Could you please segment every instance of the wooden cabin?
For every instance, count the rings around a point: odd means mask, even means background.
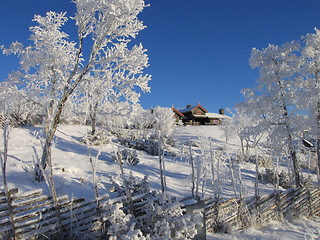
[[[179,122],[182,121],[183,117],[184,118],[186,117],[178,110],[173,107],[172,108],[172,109],[174,113],[174,117],[176,121],[177,124]]]
[[[172,108],[175,114],[175,117],[177,122],[181,120],[185,125],[217,125],[221,124],[223,119],[228,118],[228,117],[223,114],[213,113],[209,113],[204,107],[199,104],[197,105],[187,105],[186,108],[180,109],[175,109],[173,106]]]

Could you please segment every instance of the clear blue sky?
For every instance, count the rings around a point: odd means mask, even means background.
[[[158,105],[169,107],[173,104],[178,107],[183,107],[187,104],[195,104],[199,102],[211,112],[217,112],[219,108],[231,108],[237,103],[243,100],[240,89],[253,87],[258,76],[258,72],[250,68],[248,61],[252,47],[265,48],[269,43],[278,44],[299,39],[303,35],[314,32],[314,27],[320,28],[320,0],[145,0],[152,5],[139,16],[148,27],[138,35],[137,42],[141,42],[148,51],[151,66],[145,72],[152,74],[153,78],[150,84],[152,88],[150,94],[142,94],[141,103],[144,108],[150,108]],[[0,0],[0,44],[8,45],[13,41],[17,40],[25,43],[29,36],[28,27],[34,24],[31,20],[34,14],[43,14],[47,11],[67,11],[72,15],[75,9],[74,4],[67,0]],[[16,58],[12,56],[8,57],[0,56],[0,80],[5,79],[7,73],[16,67]]]

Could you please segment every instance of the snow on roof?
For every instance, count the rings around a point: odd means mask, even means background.
[[[181,112],[173,107],[172,106],[172,110],[180,116],[183,117],[185,117]]]
[[[189,112],[198,107],[202,109],[204,112],[208,112],[202,105],[198,104],[197,105],[193,105],[183,109],[179,109],[180,112],[184,113]]]
[[[190,111],[198,105],[194,105],[192,106],[191,106],[187,108],[181,109],[179,109],[177,110],[183,113],[184,112],[189,112]]]
[[[207,118],[209,116],[203,115],[194,115],[194,117],[201,118]]]
[[[231,118],[229,117],[228,116],[216,113],[207,113],[204,115],[194,115],[194,117],[201,118],[208,118],[223,119],[227,119]]]
[[[228,116],[216,113],[206,113],[206,116],[210,118],[226,119],[231,118]]]

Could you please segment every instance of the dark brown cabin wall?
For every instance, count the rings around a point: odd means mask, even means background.
[[[198,108],[194,110],[193,114],[196,115],[205,115],[205,113],[202,109]]]

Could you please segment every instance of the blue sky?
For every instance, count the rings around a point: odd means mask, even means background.
[[[140,18],[148,27],[139,34],[136,43],[141,42],[148,51],[151,66],[145,71],[154,76],[150,84],[152,93],[142,94],[141,103],[144,108],[150,108],[158,105],[169,107],[173,104],[177,107],[183,107],[187,104],[196,104],[200,102],[209,112],[217,112],[219,108],[231,108],[237,103],[243,100],[240,90],[244,88],[252,88],[258,75],[257,71],[251,69],[248,62],[252,47],[260,49],[265,47],[269,44],[281,44],[288,41],[300,39],[305,34],[314,32],[315,27],[320,28],[320,0],[172,0],[145,0],[152,5],[145,9]],[[31,20],[34,14],[43,14],[47,11],[66,11],[72,15],[74,11],[74,4],[67,0],[15,0],[11,1],[1,0],[0,11],[0,44],[8,45],[13,41],[27,42],[29,35],[28,27],[34,24]],[[5,79],[7,74],[17,67],[17,60],[14,56],[6,57],[0,55],[0,80]]]

